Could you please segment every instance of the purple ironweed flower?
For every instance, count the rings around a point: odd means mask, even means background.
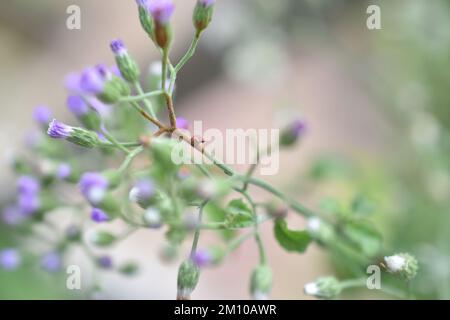
[[[49,125],[47,132],[47,134],[51,137],[55,139],[65,139],[71,136],[72,130],[73,132],[73,127],[70,126],[58,121],[55,118]]]
[[[214,4],[215,2],[215,0],[198,0],[198,3],[204,6],[204,7],[208,7]]]
[[[83,91],[80,86],[81,82],[81,75],[78,73],[73,72],[66,75],[64,79],[64,85],[69,92],[77,93],[81,93]]]
[[[120,39],[116,39],[112,41],[110,45],[111,49],[116,56],[123,56],[127,54],[127,50],[125,46],[123,41]]]
[[[112,267],[113,263],[112,258],[109,256],[102,256],[98,258],[97,262],[99,266],[105,269],[110,269]]]
[[[41,265],[43,269],[49,272],[57,272],[61,269],[62,265],[62,261],[61,256],[58,252],[48,252],[41,257]]]
[[[35,178],[31,176],[22,176],[18,179],[17,184],[17,191],[21,194],[35,194],[39,192],[40,190],[40,185],[39,181]]]
[[[148,179],[140,179],[140,180],[136,182],[136,183],[129,193],[129,197],[130,201],[135,202],[143,206],[144,207],[148,204],[149,200],[154,196],[155,192],[155,188],[154,183],[152,180]]]
[[[22,261],[22,259],[20,253],[16,250],[11,248],[7,248],[0,251],[0,267],[5,270],[10,271],[17,269],[20,265]]]
[[[173,13],[175,8],[174,4],[172,0],[152,0],[148,5],[148,9],[153,18],[157,24],[166,25],[169,21]]]
[[[2,220],[4,224],[11,226],[16,226],[20,224],[25,218],[21,211],[19,207],[13,206],[9,206],[4,209],[2,213],[1,220]]]
[[[67,99],[66,103],[68,108],[75,116],[79,117],[84,115],[88,113],[89,111],[89,107],[85,101],[81,96],[77,95],[70,95]]]
[[[80,84],[81,89],[87,93],[96,95],[101,93],[104,91],[106,75],[102,65],[97,67],[85,69],[81,75]]]
[[[66,179],[70,177],[72,173],[72,169],[69,163],[62,163],[58,166],[57,171],[57,173],[56,174],[59,179],[62,180]]]
[[[20,209],[24,215],[28,216],[33,214],[39,209],[40,205],[40,200],[38,195],[36,194],[28,194],[24,193],[26,194],[19,194],[17,201],[17,204]]]
[[[176,124],[177,128],[187,130],[189,129],[189,124],[188,122],[185,118],[179,117],[176,120]]]
[[[34,109],[33,116],[34,120],[39,124],[45,126],[51,121],[52,115],[52,114],[49,108],[45,106],[39,106]]]
[[[105,222],[109,220],[109,218],[107,214],[102,210],[98,208],[93,208],[91,212],[91,218],[94,222],[99,223]]]
[[[99,173],[93,172],[87,172],[81,177],[79,185],[81,192],[88,201],[92,204],[99,204],[103,199],[106,193],[109,183],[107,179]]]
[[[210,266],[213,260],[213,259],[209,251],[202,249],[198,249],[192,258],[193,262],[196,266],[200,268]]]

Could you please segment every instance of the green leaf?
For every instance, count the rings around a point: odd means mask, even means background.
[[[227,214],[226,219],[228,228],[232,229],[235,228],[243,228],[251,226],[255,224],[254,216],[250,208],[244,203],[242,199],[236,199],[231,201],[228,205],[226,210]]]
[[[210,201],[204,208],[204,212],[208,220],[212,222],[221,222],[225,221],[227,214],[226,210],[219,206],[220,205],[213,201]],[[236,234],[234,230],[222,230],[221,233],[222,238],[227,241],[233,239]]]
[[[358,194],[353,200],[351,205],[352,211],[355,215],[366,216],[368,216],[374,213],[377,208],[376,209],[376,204],[370,199],[366,196],[362,194]]]
[[[355,220],[357,221],[352,221],[346,224],[343,230],[346,236],[353,242],[355,246],[359,249],[366,255],[370,257],[375,256],[380,251],[382,243],[382,239],[381,235],[371,223],[367,221],[363,220]]]
[[[288,228],[287,223],[285,219],[276,219],[274,227],[274,231],[275,237],[280,245],[286,250],[292,252],[297,252],[301,253],[305,251],[311,241],[311,237],[307,231],[303,231],[291,230]]]

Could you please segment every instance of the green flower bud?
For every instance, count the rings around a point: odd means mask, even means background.
[[[142,27],[149,37],[153,40],[154,36],[153,31],[154,33],[154,23],[152,18],[149,13],[147,8],[143,5],[139,5],[138,7],[139,15],[139,19]]]
[[[198,0],[193,13],[193,23],[198,33],[202,32],[203,30],[207,28],[212,19],[214,4],[214,0]]]
[[[305,294],[309,295],[314,296],[321,299],[330,299],[334,298],[339,295],[342,289],[340,283],[336,278],[332,277],[323,277],[318,279],[314,282],[309,283],[304,286],[304,290]]]
[[[123,78],[129,82],[134,83],[138,80],[140,75],[140,71],[138,66],[135,60],[129,55],[127,50],[122,40],[118,40],[111,41],[111,48],[115,56],[116,62],[119,69]]]
[[[327,223],[316,217],[312,217],[308,219],[307,224],[307,229],[311,237],[319,242],[324,244],[329,243],[334,239],[335,234],[333,228]]]
[[[105,82],[102,92],[97,95],[98,99],[107,104],[113,104],[118,102],[122,96],[130,96],[130,88],[124,80],[120,78],[115,76],[111,76],[111,79]]]
[[[93,233],[90,239],[92,244],[93,244],[99,247],[108,247],[112,245],[117,240],[116,236],[106,231],[95,231],[97,232]]]
[[[412,280],[416,276],[418,269],[418,262],[416,258],[411,255],[407,253],[402,253],[391,256],[388,256],[384,258],[386,268],[388,272],[399,275],[408,281]]]
[[[270,268],[266,265],[260,265],[254,270],[251,276],[250,291],[253,298],[257,300],[265,300],[270,292],[272,287],[272,272]]]
[[[192,292],[195,288],[198,282],[200,273],[199,268],[190,260],[186,260],[188,261],[183,262],[180,267],[178,272],[177,287],[178,288],[177,297],[178,300],[189,300]]]

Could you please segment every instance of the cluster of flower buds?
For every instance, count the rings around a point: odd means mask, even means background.
[[[418,263],[416,258],[411,255],[407,253],[400,253],[391,256],[387,256],[384,258],[385,266],[387,271],[393,274],[398,274],[407,281],[412,280],[416,276],[418,269]]]
[[[304,294],[312,296],[322,299],[332,299],[338,296],[342,290],[340,283],[336,278],[332,277],[323,277],[318,279],[314,282],[308,283],[304,286]]]

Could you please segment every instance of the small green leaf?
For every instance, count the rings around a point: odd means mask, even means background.
[[[225,221],[227,214],[227,212],[215,202],[211,201],[204,207],[204,211],[209,221],[214,222],[221,222]],[[227,241],[232,239],[235,235],[235,231],[233,230],[225,230],[221,231],[221,233],[222,238]]]
[[[231,201],[228,205],[226,210],[227,214],[226,219],[228,228],[232,229],[235,228],[243,228],[248,227],[254,224],[255,222],[254,216],[250,208],[244,203],[242,199],[236,199]]]
[[[286,219],[276,219],[274,227],[274,231],[275,237],[280,245],[286,250],[292,252],[299,252],[301,253],[305,251],[311,241],[311,237],[307,231],[302,231],[290,230],[287,225]]]
[[[363,194],[359,194],[353,199],[351,207],[354,214],[362,216],[366,216],[370,215],[374,213],[376,209],[376,204]]]
[[[370,222],[363,220],[355,220],[357,221],[352,221],[346,224],[343,229],[346,236],[353,242],[355,246],[359,249],[366,255],[370,257],[375,256],[380,251],[382,243],[382,239],[381,235]]]

